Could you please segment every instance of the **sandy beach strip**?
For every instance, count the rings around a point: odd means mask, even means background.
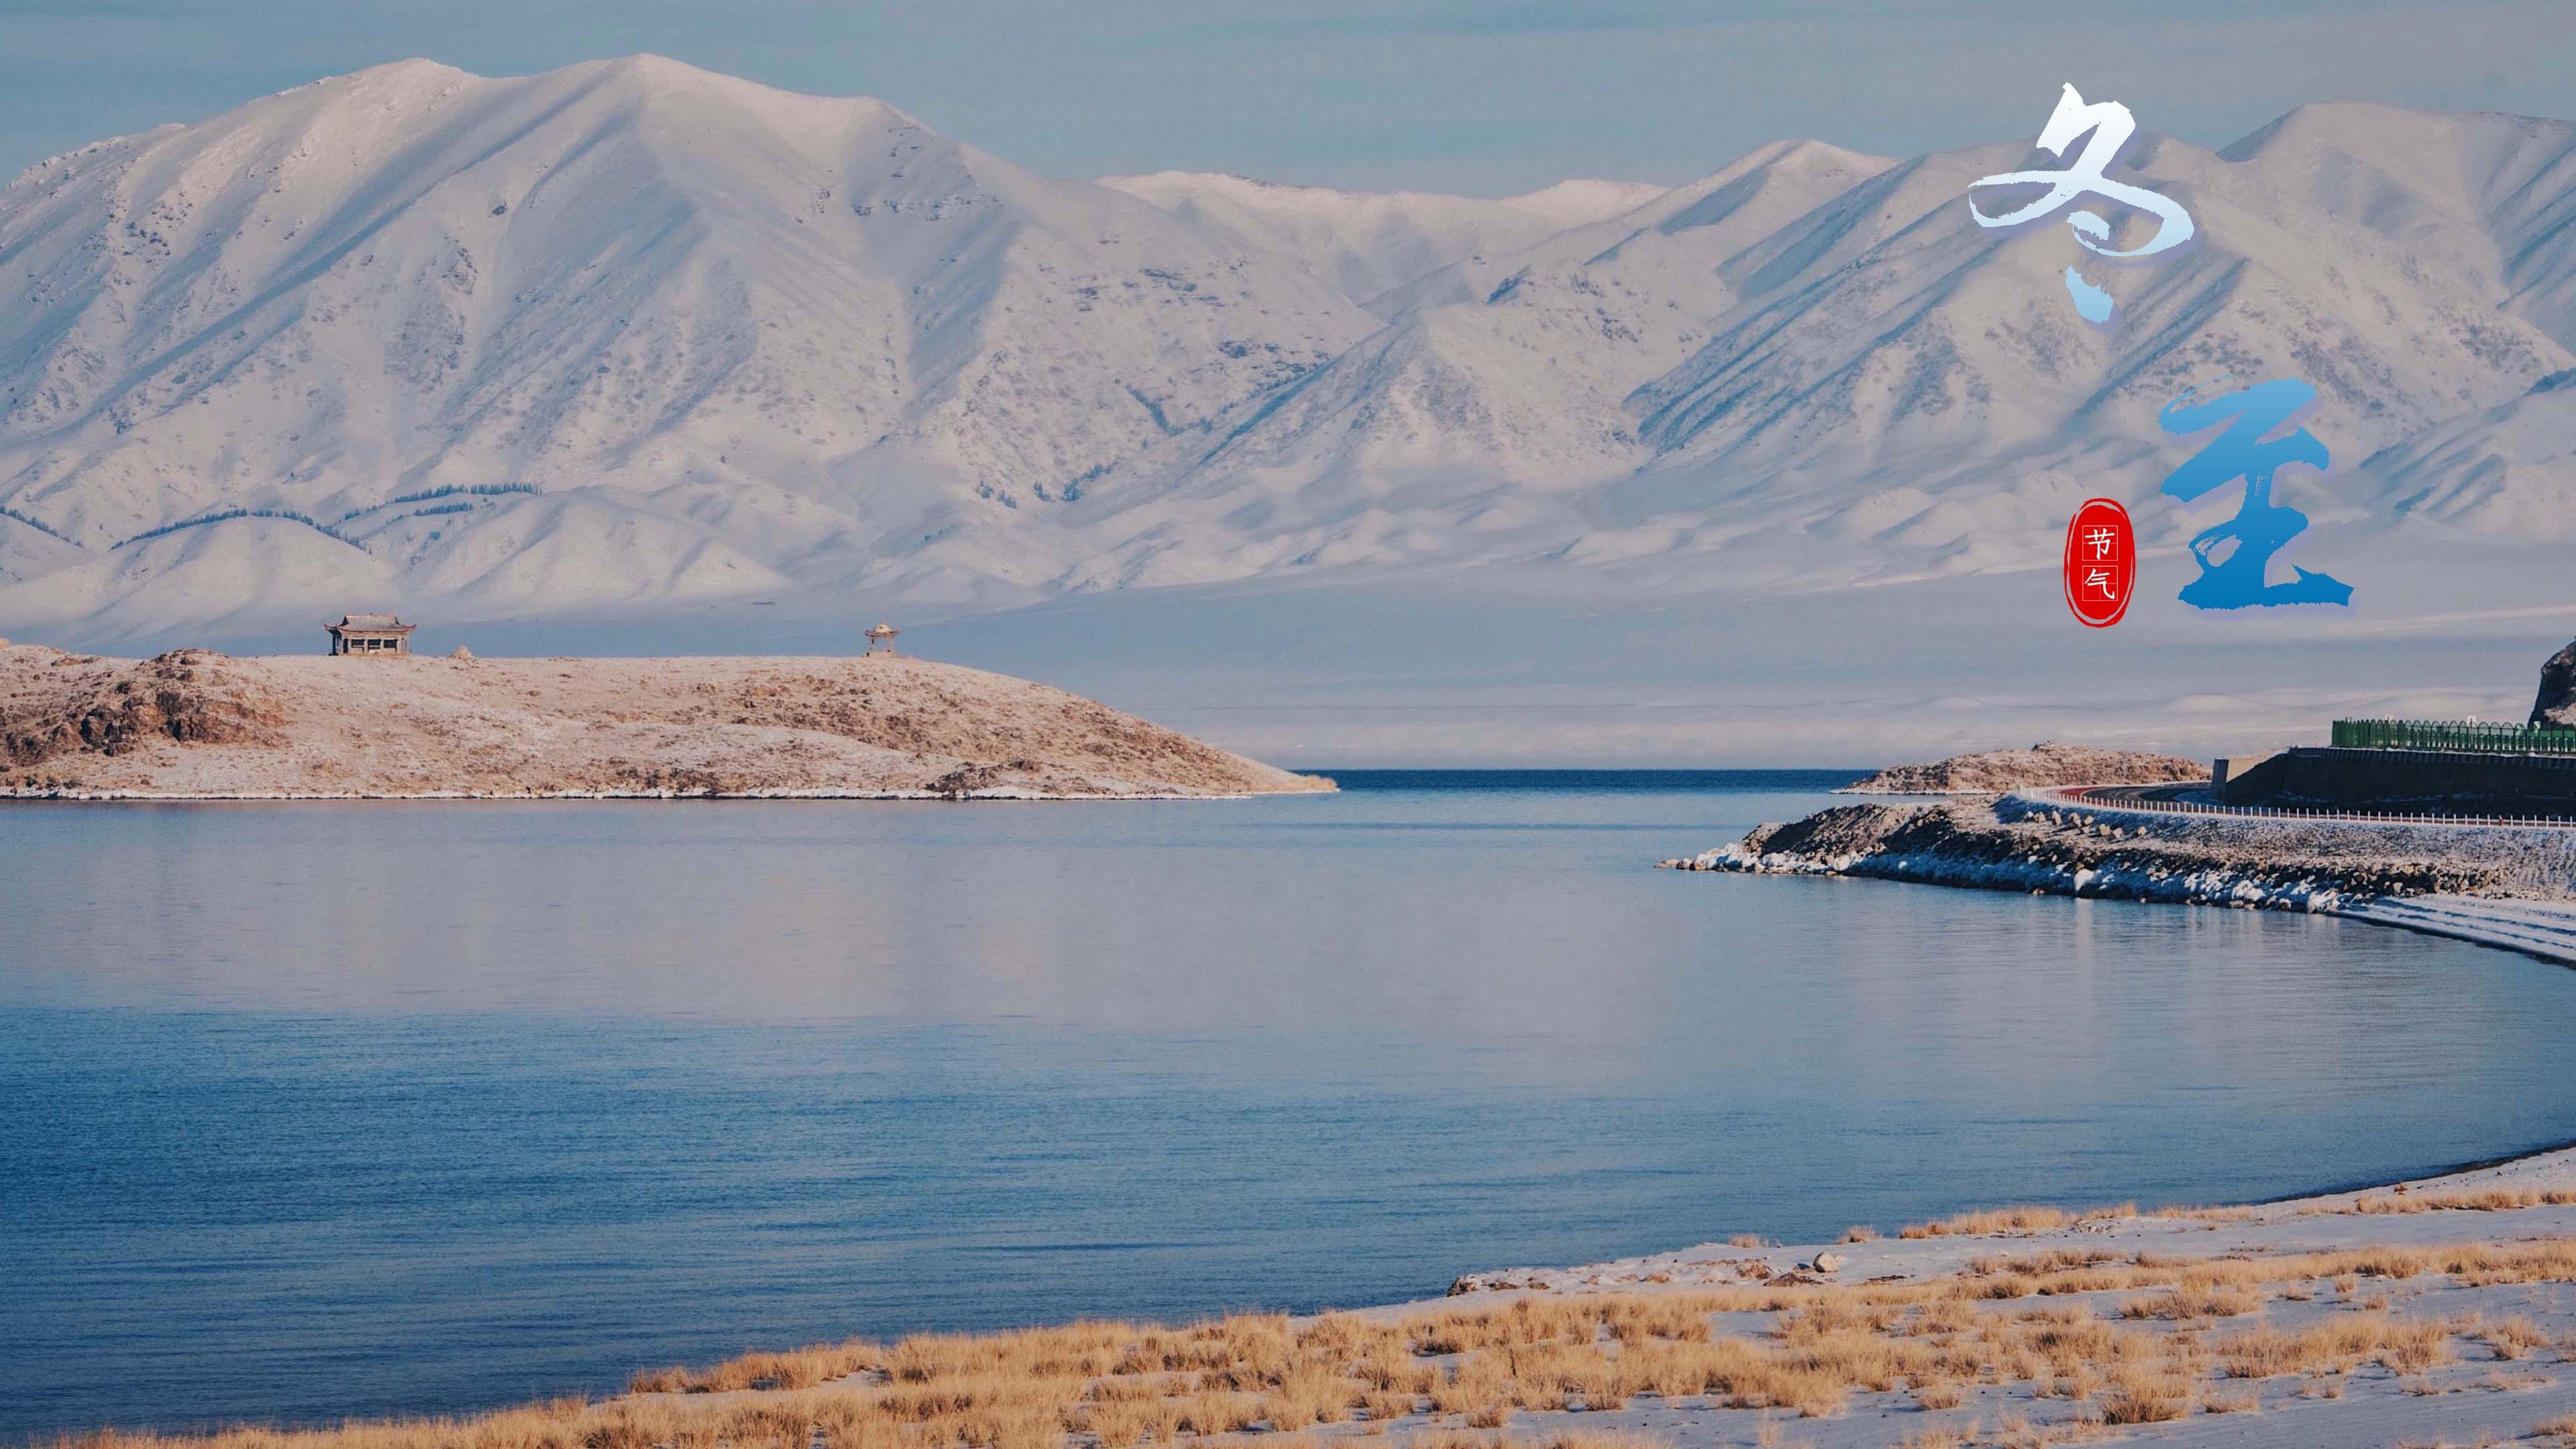
[[[1809,1244],[1726,1243],[1572,1267],[1471,1274],[1446,1297],[1301,1317],[1243,1312],[1190,1324],[1082,1323],[1001,1333],[823,1345],[638,1374],[632,1392],[604,1401],[564,1399],[460,1419],[166,1440],[116,1434],[84,1443],[200,1449],[626,1449],[719,1444],[746,1449],[1137,1449],[1154,1443],[1289,1449],[1372,1439],[1433,1449],[1790,1449],[1953,1449],[2150,1439],[2159,1444],[2418,1445],[2576,1442],[2576,1146],[2421,1179],[2263,1204],[2160,1211],[2009,1208]]]

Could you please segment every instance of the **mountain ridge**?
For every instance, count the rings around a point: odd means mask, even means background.
[[[1782,140],[1680,187],[1579,180],[1504,200],[1334,191],[1175,171],[1092,182],[1043,178],[941,135],[882,100],[796,95],[646,55],[497,80],[418,60],[309,83],[191,126],[167,126],[49,157],[0,193],[0,626],[140,634],[182,623],[256,623],[364,600],[490,618],[861,598],[966,613],[1088,590],[1417,566],[1540,565],[1613,589],[1811,587],[2046,566],[2073,501],[2106,490],[2136,500],[2143,542],[2168,550],[2214,515],[2155,497],[2181,446],[2154,427],[2162,401],[2223,376],[2307,376],[2335,468],[2284,482],[2319,531],[2433,528],[2506,547],[2576,534],[2576,391],[2549,382],[2576,367],[2576,125],[2539,118],[2309,105],[2215,151],[2141,134],[2122,171],[2193,206],[2207,242],[2170,263],[2111,272],[2123,315],[2107,337],[2071,316],[2054,275],[2078,255],[2059,233],[2000,239],[1970,224],[1964,186],[2033,154],[2019,141],[1900,159]]]

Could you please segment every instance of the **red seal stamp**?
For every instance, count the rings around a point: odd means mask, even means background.
[[[2068,526],[2063,565],[2064,594],[2071,611],[2085,626],[2099,628],[2115,625],[2125,614],[2135,585],[2137,553],[2133,527],[2124,506],[2114,500],[2093,497],[2081,506]]]

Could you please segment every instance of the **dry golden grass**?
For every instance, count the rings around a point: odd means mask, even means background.
[[[698,1374],[679,1367],[640,1371],[630,1379],[630,1392],[717,1392],[748,1389],[801,1389],[845,1377],[877,1363],[882,1354],[874,1346],[856,1342],[842,1345],[817,1345],[794,1351],[748,1354]]]
[[[2453,1360],[2459,1341],[2483,1341],[2502,1360],[2543,1349],[2547,1337],[2526,1318],[2445,1321],[2346,1308],[2295,1331],[2258,1324],[2209,1332],[2207,1321],[2258,1312],[2268,1290],[2334,1281],[2349,1302],[2363,1284],[2439,1278],[2462,1285],[2576,1281],[2576,1238],[2491,1245],[2359,1249],[2203,1260],[2069,1248],[1982,1257],[1952,1277],[1855,1284],[1745,1284],[1690,1292],[1537,1294],[1475,1308],[1431,1307],[1393,1321],[1334,1314],[1302,1322],[1254,1313],[1180,1326],[1088,1322],[990,1335],[934,1335],[749,1355],[699,1370],[655,1369],[635,1376],[633,1397],[599,1404],[571,1398],[466,1418],[358,1423],[314,1432],[240,1428],[200,1438],[112,1432],[58,1443],[52,1449],[814,1449],[1073,1449],[1134,1449],[1242,1435],[1269,1425],[1260,1449],[1291,1449],[1320,1426],[1364,1415],[1368,1433],[1425,1412],[1446,1422],[1389,1435],[1390,1449],[1638,1449],[1604,1436],[1501,1435],[1523,1413],[1616,1408],[1646,1395],[1728,1409],[1833,1416],[1856,1394],[1908,1392],[1926,1410],[1962,1406],[1977,1384],[2027,1385],[2031,1396],[2074,1402],[2098,1425],[2154,1424],[2192,1411],[2250,1412],[2252,1395],[2210,1393],[2216,1382],[2300,1378],[2309,1397],[2338,1397],[2345,1374],[2366,1363],[2415,1376]],[[1717,1313],[1770,1314],[1758,1331],[1712,1332]],[[2063,1418],[2041,1430],[2022,1424],[2002,1442],[2035,1442],[2075,1429]],[[2135,1294],[2117,1310],[2066,1294]]]
[[[1181,1408],[1181,1426],[1200,1436],[1239,1433],[1250,1428],[1261,1417],[1261,1400],[1257,1395],[1220,1391],[1202,1391],[1189,1398]],[[1411,1395],[1404,1395],[1403,1400],[1406,1412],[1411,1409]],[[1391,1405],[1397,1396],[1389,1395]]]
[[[2075,1221],[2074,1215],[2062,1209],[2051,1207],[2017,1207],[1965,1213],[1940,1221],[1907,1225],[1900,1230],[1900,1237],[1909,1240],[1945,1236],[1972,1236],[2014,1232],[2030,1232],[2050,1230],[2066,1226]]]
[[[1881,1236],[1877,1229],[1869,1225],[1863,1224],[1850,1227],[1845,1230],[1838,1241],[1844,1244],[1857,1244],[1871,1242],[1880,1240]]]
[[[1908,1225],[1899,1232],[1902,1239],[1916,1239],[1949,1236],[1982,1236],[2050,1231],[2082,1222],[2138,1216],[2134,1203],[2076,1212],[2049,1206],[2020,1206],[1971,1212],[1938,1221]]]
[[[2264,1301],[2262,1294],[2248,1287],[2188,1279],[2171,1291],[2133,1300],[2121,1306],[2121,1317],[2135,1319],[2148,1318],[2179,1321],[2238,1316],[2259,1312]]]
[[[2187,1416],[2194,1402],[2195,1384],[2191,1378],[2179,1372],[2141,1366],[2126,1366],[2115,1374],[2101,1405],[2102,1422],[2113,1426],[2166,1422]]]
[[[1382,1424],[1409,1416],[1417,1412],[1421,1405],[1421,1397],[1409,1389],[1376,1389],[1366,1393],[1361,1407],[1369,1422]],[[1230,1432],[1220,1428],[1209,1432]]]
[[[2378,1362],[2398,1374],[2417,1373],[2453,1360],[2450,1326],[2438,1322],[2397,1320],[2384,1312],[2366,1312],[2332,1319],[2298,1332],[2258,1328],[2228,1336],[2214,1347],[2226,1376],[2254,1380],[2292,1374],[2344,1374],[2364,1362]]]
[[[2378,1360],[2393,1372],[2400,1374],[2420,1373],[2453,1360],[2455,1356],[2450,1344],[2450,1333],[2446,1326],[2432,1322],[2416,1322],[2393,1326],[2384,1337]]]
[[[2302,1212],[2347,1215],[2409,1214],[2436,1211],[2509,1211],[2545,1206],[2576,1205],[2576,1189],[2493,1189],[2445,1193],[2367,1194],[2338,1207],[2311,1207]]]
[[[2527,1316],[2516,1316],[2499,1321],[2478,1323],[2470,1335],[2486,1341],[2498,1360],[2515,1360],[2550,1342],[2549,1336]]]

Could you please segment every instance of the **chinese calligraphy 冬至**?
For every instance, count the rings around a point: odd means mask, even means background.
[[[2226,422],[2226,430],[2166,478],[2161,491],[2183,502],[2193,501],[2233,480],[2244,479],[2245,492],[2237,515],[2196,534],[2189,545],[2203,572],[2180,592],[2181,601],[2211,610],[2296,603],[2349,604],[2352,587],[2330,576],[2294,566],[2291,581],[2266,583],[2270,558],[2307,526],[2303,512],[2272,500],[2274,473],[2286,464],[2304,463],[2322,470],[2330,462],[2327,447],[2303,426],[2268,442],[2263,435],[2291,419],[2315,400],[2315,388],[2302,380],[2280,378],[2205,403],[2189,390],[2162,409],[2158,422],[2165,431],[2182,435]]]
[[[2188,212],[2177,202],[2154,191],[2108,178],[2108,168],[2136,130],[2135,118],[2123,104],[2110,101],[2087,104],[2070,82],[2036,142],[2041,149],[2062,157],[2076,138],[2091,137],[2066,169],[1998,173],[1970,183],[1970,189],[2032,185],[2046,185],[2046,193],[2006,212],[1990,215],[1969,204],[1979,227],[2007,230],[2044,220],[2088,193],[2149,214],[2156,219],[2156,231],[2140,246],[2123,249],[2110,246],[2111,224],[2094,210],[2077,210],[2066,218],[2079,246],[2113,260],[2134,260],[2166,253],[2190,241],[2197,230]],[[2087,281],[2076,267],[2068,266],[2063,279],[2080,315],[2097,324],[2109,322],[2115,305],[2109,293]]]
[[[2221,434],[2167,477],[2161,491],[2181,502],[2193,502],[2240,478],[2246,488],[2236,515],[2195,534],[2188,545],[2201,571],[2177,596],[2195,608],[2226,609],[2306,603],[2349,605],[2352,587],[2329,575],[2293,567],[2290,579],[2272,583],[2266,574],[2277,553],[2307,526],[2306,514],[2274,498],[2277,471],[2294,462],[2324,469],[2330,459],[2325,445],[2302,426],[2271,440],[2265,437],[2315,401],[2316,388],[2298,379],[2280,379],[2205,402],[2189,390],[2161,410],[2158,423],[2167,433],[2184,434],[2228,423]],[[1970,182],[1969,210],[1980,228],[2007,230],[2050,219],[2088,195],[2151,216],[2156,228],[2142,243],[2124,248],[2112,245],[2112,223],[2093,209],[2074,210],[2065,217],[2079,247],[2108,260],[2131,261],[2173,253],[2198,234],[2191,215],[2179,201],[2147,188],[2111,179],[2107,172],[2137,130],[2133,114],[2117,101],[2087,102],[2067,83],[2036,144],[2061,159],[2080,138],[2085,143],[2063,169],[2007,171]],[[2070,526],[2066,567],[2067,600],[2083,622],[2099,628],[2118,617],[2098,618],[2082,601],[2123,571],[2079,571],[2079,551],[2104,546]],[[2109,325],[2116,307],[2110,293],[2068,266],[2063,280],[2079,314],[2099,327]],[[2045,187],[2039,195],[1993,214],[1979,209],[1973,193],[1994,187]]]

